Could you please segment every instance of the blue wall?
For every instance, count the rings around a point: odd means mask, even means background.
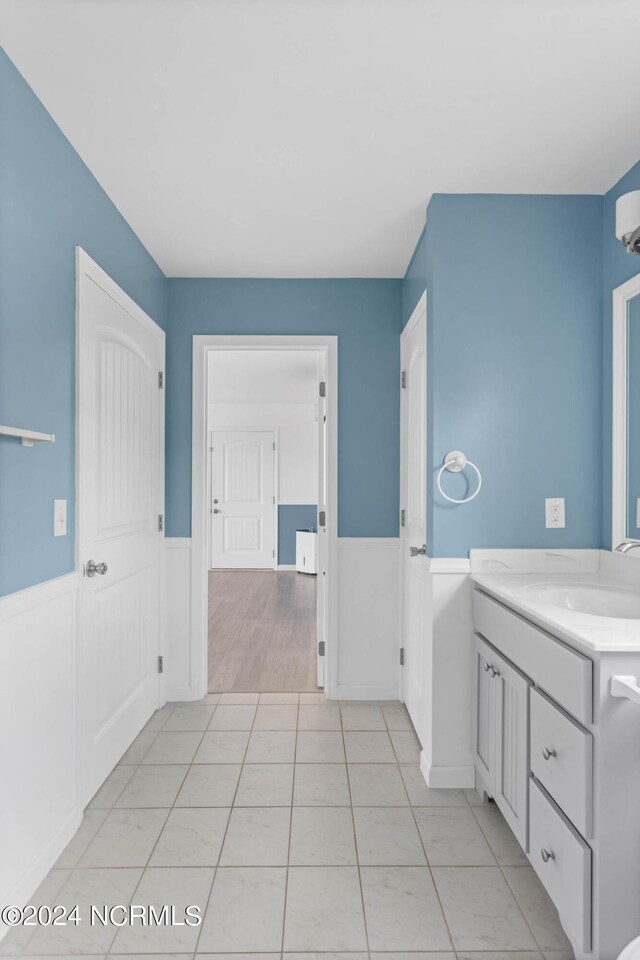
[[[278,564],[295,565],[296,557],[296,530],[301,529],[316,529],[317,517],[317,505],[303,505],[279,504],[278,509]]]
[[[428,291],[429,462],[428,547],[433,556],[465,556],[472,547],[596,547],[600,546],[602,436],[600,426],[602,379],[602,197],[578,196],[436,195],[429,204],[426,229],[405,287],[403,311],[405,321],[425,284]],[[480,496],[469,505],[447,505],[435,491],[435,472],[449,449],[462,449],[482,470],[484,485]],[[552,496],[566,497],[566,529],[546,530],[543,499]],[[464,496],[463,478],[447,475],[445,480],[451,496]]]
[[[604,196],[603,245],[604,258],[603,309],[602,371],[603,383],[602,421],[603,445],[602,472],[602,541],[605,548],[611,548],[611,509],[612,377],[612,290],[640,272],[640,258],[627,254],[623,245],[615,236],[615,202],[620,195],[640,188],[640,162],[627,172]]]
[[[338,488],[339,510],[338,524],[340,536],[365,537],[393,537],[398,535],[399,437],[399,338],[401,323],[402,280],[170,279],[168,283],[167,378],[167,532],[169,536],[191,536],[191,445],[192,335],[201,334],[339,335],[339,402],[338,421],[339,465]]]
[[[163,327],[166,322],[166,282],[165,277],[3,51],[0,49],[0,330],[0,422],[4,424],[55,433],[57,442],[23,449],[17,440],[0,437],[0,596],[67,573],[74,568],[75,346],[75,245],[80,245]],[[53,499],[68,499],[68,536],[53,539]]]

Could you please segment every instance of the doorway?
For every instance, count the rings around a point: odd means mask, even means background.
[[[336,489],[335,394],[336,338],[288,337],[194,337],[194,400],[192,548],[194,562],[193,647],[200,642],[203,676],[208,693],[232,693],[316,691],[331,679],[331,662],[335,649],[333,576],[335,567]]]

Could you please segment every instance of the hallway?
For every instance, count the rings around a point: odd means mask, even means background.
[[[171,956],[185,960],[206,955],[223,960],[307,960],[331,957],[335,960],[455,960],[456,955],[467,960],[567,960],[571,954],[553,908],[495,805],[482,805],[472,791],[427,789],[418,767],[419,747],[404,707],[398,703],[329,703],[322,694],[215,694],[196,704],[168,704],[154,715],[90,803],[79,830],[35,896],[33,903],[79,905],[83,917],[91,904],[175,904],[178,917],[187,905],[199,905],[204,919],[202,926],[64,926],[14,929],[0,946],[1,956]]]
[[[259,690],[273,692],[292,690],[316,691],[316,603],[317,577],[290,571],[221,569],[209,571],[208,584],[209,633],[208,690],[212,693],[224,691],[243,692]]]

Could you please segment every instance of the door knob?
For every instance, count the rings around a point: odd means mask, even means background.
[[[101,562],[97,563],[92,560],[87,562],[85,570],[87,577],[92,577],[97,574],[103,576],[107,573],[108,568],[106,562]]]
[[[413,557],[422,556],[426,556],[427,548],[425,543],[420,548],[411,546],[410,549],[410,556]]]

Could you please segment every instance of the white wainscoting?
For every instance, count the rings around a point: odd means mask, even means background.
[[[475,780],[472,744],[472,707],[473,631],[471,613],[472,584],[469,577],[470,567],[469,559],[434,558],[430,562],[432,609],[432,653],[427,682],[431,689],[431,709],[426,719],[422,745],[421,768],[429,787],[473,787]]]
[[[338,650],[337,693],[338,699],[398,699],[400,695],[399,655],[401,619],[400,539],[396,538],[338,538]]]
[[[166,538],[164,556],[164,601],[165,605],[163,654],[164,660],[164,692],[167,700],[174,701],[198,699],[201,694],[193,689],[192,680],[191,647],[191,538]]]
[[[79,577],[74,573],[0,599],[0,726],[3,732],[0,760],[2,783],[0,800],[0,903],[23,905],[28,901],[77,829],[83,814],[78,804],[77,709],[77,617]],[[0,939],[7,929],[0,926]]]

